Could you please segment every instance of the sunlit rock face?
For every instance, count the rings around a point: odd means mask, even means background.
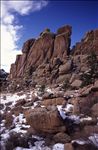
[[[20,81],[18,82],[23,81],[23,83],[30,81],[39,84],[46,84],[44,85],[54,84],[67,83],[66,87],[70,84],[72,88],[78,89],[79,88],[84,85],[83,84],[85,74],[87,78],[89,78],[86,84],[85,85],[89,84],[94,83],[94,82],[93,78],[97,78],[98,76],[98,29],[87,32],[84,38],[71,49],[70,48],[71,41],[72,27],[68,25],[67,25],[58,29],[56,33],[55,34],[51,32],[50,31],[49,29],[45,29],[39,36],[37,39],[31,39],[26,41],[23,46],[22,51],[23,55],[17,55],[15,63],[11,65],[9,79],[13,80],[13,79]],[[89,73],[91,77],[88,77],[87,73],[88,75]],[[90,83],[90,78],[91,78],[91,82]]]
[[[51,32],[46,30],[39,35],[38,39],[31,39],[25,42],[22,49],[23,54],[22,55],[18,55],[14,64],[11,65],[11,67],[10,74],[11,78],[16,78],[24,75],[25,72],[29,69],[33,68],[33,70],[38,69],[36,68],[42,64],[48,65],[46,64],[48,63],[52,65],[52,61],[53,63],[54,59],[59,58],[61,59],[66,57],[68,55],[70,46],[71,26],[66,26],[59,29],[58,28],[57,34],[51,33]]]

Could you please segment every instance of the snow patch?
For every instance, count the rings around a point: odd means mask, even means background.
[[[57,108],[59,112],[62,119],[64,120],[67,116],[66,116],[64,111],[62,109],[62,105],[57,105]]]
[[[98,147],[98,134],[94,134],[88,138],[91,142],[92,141],[95,146]]]
[[[64,150],[64,144],[58,143],[53,146],[53,150]]]
[[[80,139],[82,140],[73,140],[72,143],[76,143],[75,142],[80,145],[83,145],[89,142],[85,142],[87,141]]]
[[[66,111],[64,112],[71,112],[72,111],[74,106],[71,104],[67,104],[64,110]]]
[[[88,117],[90,116],[83,118],[80,119],[81,122],[86,121],[91,121],[92,119],[92,117]]]
[[[74,123],[79,124],[80,122],[80,117],[75,115],[66,115],[66,113],[62,107],[62,105],[57,105],[57,108],[59,112],[62,119],[65,120],[67,118],[74,121]],[[70,105],[67,106],[70,108]],[[71,107],[72,107],[72,106],[71,105]]]
[[[49,88],[46,88],[46,92],[50,93],[51,95],[53,92],[53,90]]]

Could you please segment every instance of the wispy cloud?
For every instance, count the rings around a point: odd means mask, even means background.
[[[38,11],[42,9],[43,7],[47,6],[48,2],[49,1],[43,0],[29,0],[21,1],[23,0],[18,1],[13,0],[10,0],[6,1],[1,1],[1,18],[0,16],[1,22],[1,67],[2,67],[7,70],[8,72],[10,68],[10,64],[14,62],[15,60],[16,54],[18,54],[22,52],[18,49],[17,42],[18,41],[20,37],[19,32],[23,26],[14,22],[18,21],[16,19],[15,13],[17,13],[22,16],[28,15],[32,12]]]

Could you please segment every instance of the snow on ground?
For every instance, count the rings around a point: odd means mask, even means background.
[[[47,146],[44,146],[44,141],[37,141],[36,143],[35,141],[35,146],[31,146],[30,148],[26,148],[18,147],[13,150],[64,150],[64,144],[58,143],[52,146],[54,147],[51,148]]]
[[[88,139],[93,142],[94,146],[95,144],[97,148],[98,146],[98,134],[93,133],[95,134],[91,135]]]
[[[13,94],[9,93],[8,94],[4,95],[6,94],[1,94],[0,99],[1,97],[1,103],[4,104],[8,103],[9,102],[13,102],[13,105],[17,104],[16,103],[19,99],[23,99],[26,98],[26,94],[20,95],[22,96],[17,95],[17,93]]]
[[[11,132],[14,132],[23,134],[23,135],[27,133],[27,129],[30,128],[30,125],[27,125],[26,120],[26,119],[22,113],[21,113],[17,116],[16,117],[13,113],[13,128],[8,130],[8,129],[5,128],[5,120],[2,120],[0,126],[1,127],[0,132],[2,133],[1,136],[1,143],[3,143],[5,139],[8,139]],[[33,91],[30,91],[25,94],[17,93],[13,94],[9,93],[5,95],[6,94],[1,94],[1,104],[4,104],[4,106],[5,106],[3,110],[1,110],[1,113],[4,113],[6,105],[5,104],[11,102],[13,103],[9,106],[12,108],[14,107],[17,102],[21,99],[32,100],[32,96],[33,94],[39,98],[41,100],[42,98],[38,89],[34,89]],[[74,123],[79,124],[80,122],[87,121],[91,121],[92,119],[91,117],[87,116],[83,118],[82,116],[82,118],[79,116],[70,114],[70,112],[72,112],[74,106],[71,104],[67,104],[64,109],[62,105],[57,105],[57,108],[62,119],[64,119],[69,118],[69,119],[74,121]],[[45,146],[45,142],[44,139],[38,136],[32,135],[32,138],[37,138],[35,139],[39,140],[34,143],[34,146],[30,145],[29,148],[26,148],[18,147],[13,150],[64,150],[64,144],[58,143],[57,143],[51,147],[49,147]],[[98,134],[94,134],[90,136],[87,141],[86,141],[82,139],[78,139],[71,142],[76,142],[81,145],[88,143],[88,140],[92,142],[92,143],[98,147]],[[58,92],[54,89],[50,88],[46,88],[45,91],[49,93],[55,93]],[[39,104],[39,101],[36,102],[35,101],[31,107],[33,109]],[[78,94],[78,91],[76,91],[75,94]],[[28,107],[24,107],[23,105],[23,108],[27,108]],[[40,107],[44,107],[46,106],[42,106]],[[68,114],[69,112],[69,116]]]
[[[65,108],[64,107],[65,112],[72,112],[74,106],[71,104],[67,104]]]
[[[62,107],[62,105],[57,105],[57,108],[59,112],[62,119],[65,120],[67,118],[73,121],[75,122],[73,123],[79,124],[80,122],[80,117],[76,115],[69,115],[65,114],[70,110],[68,109],[73,108],[73,105],[69,104],[68,103],[67,108],[66,106],[64,110]],[[66,110],[67,110],[67,111],[66,112]]]
[[[86,121],[91,121],[92,119],[93,118],[88,116],[80,119],[81,122]]]
[[[80,122],[87,121],[91,121],[92,119],[93,118],[89,116],[81,117],[81,113],[80,115],[74,115],[69,113],[73,110],[73,107],[75,107],[71,104],[67,104],[65,108],[64,109],[62,105],[57,105],[57,108],[62,119],[65,120],[67,118],[73,121],[74,121],[75,124],[79,124]],[[67,114],[68,112],[69,114],[70,115]]]
[[[57,108],[59,112],[62,119],[64,120],[67,116],[65,115],[65,111],[62,110],[62,105],[57,105]]]
[[[1,135],[1,140],[3,140],[9,138],[9,134],[12,132],[20,133],[24,134],[27,133],[27,129],[30,128],[30,127],[31,126],[26,124],[26,119],[23,114],[20,113],[19,116],[17,116],[13,115],[14,120],[13,118],[13,125],[12,123],[13,129],[9,130],[8,131],[5,127],[4,121],[5,122],[3,119],[1,123],[2,127],[1,125],[1,131],[3,131],[3,133]]]
[[[56,143],[53,147],[53,149],[51,150],[64,150],[64,144],[58,143]]]

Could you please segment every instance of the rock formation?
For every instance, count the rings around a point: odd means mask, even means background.
[[[30,148],[30,149],[53,150],[55,149],[62,150],[66,149],[71,150],[98,150],[98,29],[93,31],[88,32],[84,38],[71,49],[70,48],[72,28],[68,25],[62,27],[57,30],[57,33],[51,33],[49,29],[45,29],[40,35],[37,39],[31,39],[25,42],[22,49],[22,55],[17,55],[15,63],[11,65],[10,73],[8,78],[7,91],[1,94],[0,114],[1,140],[0,144],[2,149],[8,150]],[[2,75],[2,71],[5,79],[5,74],[3,70],[0,70],[0,78]],[[41,137],[35,136],[40,135]]]
[[[84,76],[91,70],[90,74],[96,74],[97,77],[98,75],[98,30],[93,31],[93,30],[88,32],[83,39],[72,48],[72,50],[70,49],[71,39],[72,27],[67,25],[62,27],[58,29],[56,34],[52,33],[51,33],[49,29],[47,29],[43,32],[40,35],[37,39],[31,39],[25,42],[22,49],[22,55],[18,55],[14,64],[11,65],[10,74],[9,78],[12,80],[18,81],[17,84],[21,84],[19,82],[22,80],[24,84],[29,81],[33,83],[42,84],[63,83],[65,82],[70,83],[70,84],[73,88],[77,88],[83,85],[81,79],[85,81]],[[91,69],[94,67],[90,66],[91,65],[93,61],[97,61],[93,63],[97,65],[95,67],[94,65],[95,71]],[[89,58],[90,56],[92,60],[91,59],[89,64]],[[89,77],[92,78],[94,77]]]
[[[18,55],[14,64],[11,65],[10,76],[13,80],[13,78],[25,77],[33,75],[33,73],[37,74],[37,76],[43,76],[47,78],[48,78],[48,76],[52,78],[51,75],[51,71],[53,71],[54,77],[58,69],[58,65],[60,65],[65,58],[66,61],[66,58],[68,55],[70,51],[70,44],[71,38],[70,40],[71,32],[71,28],[70,26],[66,26],[59,29],[58,28],[57,34],[54,34],[48,31],[49,32],[45,31],[37,38],[39,39],[31,39],[25,42],[22,49],[23,54],[22,55]],[[36,78],[36,75],[35,76]]]

